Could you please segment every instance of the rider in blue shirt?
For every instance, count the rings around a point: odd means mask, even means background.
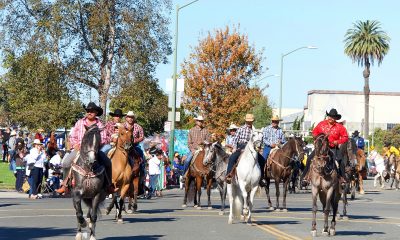
[[[356,142],[357,148],[364,150],[365,145],[364,138],[363,139],[360,135],[359,137],[359,131],[357,130],[353,132],[352,137],[355,141]]]

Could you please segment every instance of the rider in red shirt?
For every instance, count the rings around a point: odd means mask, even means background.
[[[339,146],[347,142],[348,140],[348,134],[346,128],[341,124],[336,121],[341,120],[341,116],[336,109],[332,109],[328,112],[330,113],[326,112],[327,117],[326,120],[321,121],[317,126],[313,129],[312,134],[315,139],[319,134],[323,133],[328,135],[329,145],[333,153],[333,156],[335,156],[339,163],[339,171],[338,171],[340,178],[340,182],[344,184],[345,180],[343,177],[344,173],[344,167],[341,160],[343,155],[341,151]],[[306,167],[302,174],[302,178],[306,183],[308,182],[304,178],[309,169],[312,160],[314,156],[314,150],[307,159]]]

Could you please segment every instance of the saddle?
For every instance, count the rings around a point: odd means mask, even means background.
[[[267,163],[264,170],[268,171],[268,173],[271,169],[272,161],[273,163],[272,158],[273,160],[277,152],[280,148],[276,147],[272,149],[271,150],[267,160],[270,159],[272,160],[267,161]]]

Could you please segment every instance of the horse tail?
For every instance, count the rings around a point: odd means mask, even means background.
[[[233,216],[236,218],[240,218],[242,214],[243,206],[244,205],[243,198],[240,193],[242,193],[241,192],[238,185],[232,184],[232,195],[233,199],[232,208]]]
[[[194,202],[194,201],[196,194],[196,187],[195,180],[192,180],[189,185],[188,194],[188,202],[190,203]],[[186,180],[189,181],[189,178]]]

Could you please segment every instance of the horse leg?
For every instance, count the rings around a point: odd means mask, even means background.
[[[138,192],[139,194],[140,181],[140,177],[136,178],[135,178],[133,183],[134,187],[133,194],[133,212],[136,212],[138,208],[137,202]]]
[[[98,193],[92,200],[92,206],[90,210],[90,220],[89,224],[90,234],[90,240],[96,240],[95,233],[96,224],[97,220],[97,214],[100,202],[100,197],[101,193]]]
[[[201,177],[197,177],[196,181],[197,195],[197,209],[201,209],[201,187],[203,182],[203,178]]]
[[[282,207],[283,205],[282,211],[283,211],[287,212],[286,201],[287,191],[287,187],[289,182],[289,178],[286,178],[284,181],[283,186],[284,184],[283,189],[283,203]]]
[[[227,187],[228,196],[229,200],[230,210],[228,220],[228,224],[232,224],[233,222],[233,200],[234,202],[233,197],[233,188],[232,184],[228,184]]]
[[[344,190],[342,194],[343,208],[342,219],[346,219],[347,217],[347,202],[348,204],[347,196],[347,192],[348,192],[350,187],[349,184],[350,183],[346,183],[344,187]]]
[[[217,187],[220,195],[221,203],[220,213],[218,214],[223,215],[224,207],[225,207],[223,196],[223,186],[221,186],[221,182],[217,179],[218,182]]]
[[[280,180],[279,178],[275,178],[276,195],[276,211],[280,211],[279,204],[280,188],[279,190]]]
[[[274,208],[272,206],[272,202],[271,202],[269,189],[270,183],[270,178],[267,177],[266,179],[266,183],[265,190],[267,197],[267,199],[269,210],[274,210]]]
[[[225,206],[227,191],[227,184],[224,180],[223,182],[223,186],[222,190],[223,188],[222,197],[222,215],[224,214]]]
[[[76,240],[81,240],[82,238],[82,228],[85,228],[87,225],[86,221],[83,216],[83,213],[81,203],[81,197],[79,193],[75,193],[73,197],[73,204],[76,211],[76,215],[78,224],[77,225],[77,229]]]
[[[106,209],[106,215],[110,215],[109,214],[113,208],[115,204],[115,200],[116,198],[115,194],[112,194],[112,196],[111,201],[109,205]]]
[[[331,186],[331,188],[327,190],[327,192],[324,197],[325,202],[324,203],[323,209],[324,215],[324,226],[322,231],[322,235],[324,236],[328,236],[329,235],[328,228],[328,219],[330,211],[332,195],[334,193],[333,190],[334,190]]]
[[[340,198],[340,194],[338,190],[339,189],[335,190],[331,199],[331,202],[333,213],[330,229],[329,227],[329,233],[332,237],[333,236],[336,234],[335,228],[336,224],[336,217],[338,209],[338,203]]]
[[[184,199],[183,201],[182,208],[186,208],[187,206],[187,200],[189,188],[189,183],[190,185],[191,178],[188,176],[185,182],[184,181],[185,189]]]
[[[311,233],[313,237],[315,237],[317,236],[316,225],[316,214],[318,209],[317,205],[317,201],[318,189],[317,187],[312,186],[312,224]]]
[[[212,180],[213,180],[212,178],[208,178],[207,181],[207,188],[208,204],[208,209],[212,209],[211,200],[211,190]]]
[[[258,186],[254,187],[253,187],[250,193],[249,202],[248,201],[249,207],[249,213],[247,218],[246,221],[249,224],[253,223],[252,222],[251,218],[253,205],[255,195],[258,189]]]
[[[242,213],[243,213],[244,219],[246,219],[247,218],[249,214],[248,197],[248,192],[246,191],[246,187],[245,187],[243,182],[240,182],[239,185],[240,185],[240,189],[242,192],[242,196],[244,201]]]

